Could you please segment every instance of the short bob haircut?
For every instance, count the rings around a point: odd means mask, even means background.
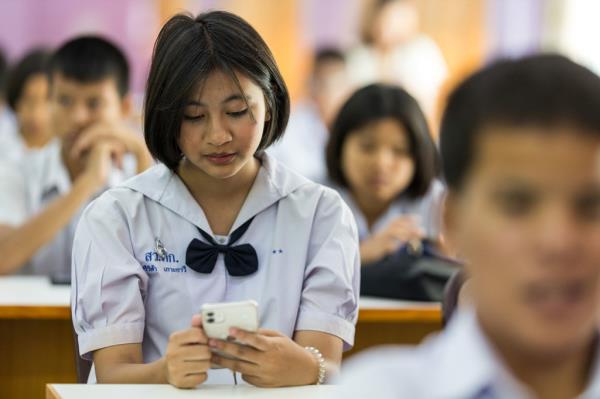
[[[50,59],[49,73],[50,83],[54,73],[60,73],[66,77],[84,84],[95,83],[108,78],[113,78],[121,99],[129,93],[130,74],[128,61],[123,51],[110,41],[100,36],[91,35],[77,37],[66,42],[57,49]]]
[[[550,54],[541,54],[514,60],[502,60],[492,64],[469,77],[451,93],[441,122],[440,147],[444,176],[450,190],[459,191],[468,175],[477,151],[477,142],[489,127],[508,127],[507,133],[511,134],[510,127],[536,126],[550,129],[541,129],[548,134],[553,134],[553,127],[567,126],[575,128],[582,134],[590,134],[600,136],[600,78],[595,73],[563,56]]]
[[[159,34],[155,46],[147,85],[144,109],[144,132],[147,145],[153,156],[172,170],[176,169],[183,155],[178,145],[178,140],[184,113],[184,107],[197,89],[211,73],[218,70],[230,76],[241,91],[241,87],[235,73],[240,73],[251,79],[262,89],[267,109],[271,117],[266,123],[258,151],[265,149],[282,137],[289,117],[290,103],[288,91],[271,52],[256,30],[240,17],[224,11],[213,11],[200,14],[195,18],[191,15],[183,14],[174,16],[164,25]]]
[[[348,99],[339,112],[333,124],[326,152],[326,161],[329,177],[333,182],[344,188],[348,188],[348,183],[341,165],[342,150],[347,138],[352,134],[370,124],[386,118],[393,118],[406,129],[409,139],[411,155],[415,163],[415,172],[412,180],[404,191],[400,193],[400,197],[416,199],[421,197],[427,193],[432,182],[439,175],[439,158],[437,150],[430,133],[424,114],[415,99],[403,89],[394,85],[380,84],[372,84],[358,90]]]
[[[25,55],[10,71],[6,93],[7,102],[14,112],[23,93],[23,90],[29,79],[37,75],[43,75],[46,79],[49,69],[49,60],[51,53],[47,50],[42,48],[33,50]]]

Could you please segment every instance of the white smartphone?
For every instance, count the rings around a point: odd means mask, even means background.
[[[258,329],[258,305],[256,301],[252,300],[247,301],[220,303],[207,303],[202,306],[202,322],[204,331],[209,338],[224,340],[231,340],[229,333],[230,328],[236,328],[253,332]]]
[[[256,301],[251,300],[246,301],[222,303],[204,304],[201,311],[204,331],[209,338],[237,342],[229,334],[230,328],[237,328],[253,332],[258,329],[258,305]],[[215,349],[213,352],[225,358],[232,359],[236,359],[234,357]],[[211,363],[211,368],[223,368]]]

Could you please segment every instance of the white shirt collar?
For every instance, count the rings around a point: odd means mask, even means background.
[[[180,178],[163,164],[159,164],[122,184],[127,187],[142,194],[166,207],[205,231],[213,235],[204,213]],[[286,168],[265,152],[256,156],[261,160],[261,167],[246,200],[241,209],[231,229],[233,231],[254,216],[310,181],[302,176]]]
[[[513,377],[501,360],[479,326],[475,311],[471,308],[458,313],[448,327],[448,331],[441,337],[443,344],[437,347],[436,361],[433,372],[437,375],[437,384],[431,387],[433,397],[464,398],[470,398],[489,397],[481,394],[487,391],[493,392],[493,397],[529,398],[533,396],[530,391]],[[600,351],[597,351],[588,386],[579,399],[591,399],[600,397]]]

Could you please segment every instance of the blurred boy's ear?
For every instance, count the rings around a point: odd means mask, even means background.
[[[125,96],[121,98],[121,111],[123,118],[127,119],[128,118],[132,116],[133,108],[133,99],[131,94],[126,94]]]
[[[445,194],[442,206],[442,224],[444,241],[444,245],[455,253],[458,249],[456,245],[456,236],[458,212],[457,194],[450,190]]]

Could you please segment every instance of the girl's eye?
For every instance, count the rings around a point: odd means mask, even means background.
[[[204,114],[200,114],[198,115],[184,115],[184,119],[190,121],[198,121],[204,118]]]
[[[228,115],[233,116],[231,117],[238,118],[243,116],[248,112],[248,108],[247,108],[240,111],[232,112],[228,112]]]

